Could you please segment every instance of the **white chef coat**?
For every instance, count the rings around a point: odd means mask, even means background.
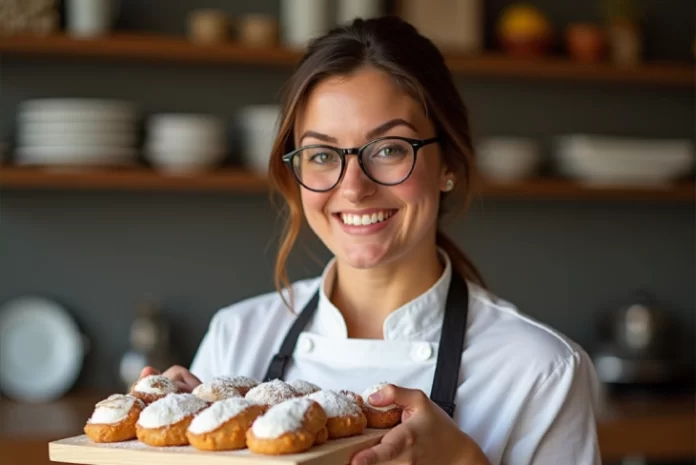
[[[469,310],[454,419],[461,429],[475,440],[493,465],[589,465],[600,464],[593,409],[597,405],[599,389],[592,363],[582,348],[564,336],[522,314],[511,304],[469,282]],[[296,312],[300,311],[322,283],[317,311],[301,334],[285,376],[286,380],[304,379],[327,389],[348,389],[360,393],[373,384],[384,381],[430,394],[434,373],[446,299],[452,272],[451,261],[441,249],[445,269],[442,276],[428,291],[391,313],[384,322],[383,340],[349,339],[345,322],[340,312],[327,297],[333,284],[335,260],[328,264],[321,277],[299,281],[292,285]],[[191,372],[204,382],[220,375],[243,375],[262,380],[273,355],[278,351],[295,317],[285,305],[277,291],[244,300],[221,310],[214,316],[192,364]]]

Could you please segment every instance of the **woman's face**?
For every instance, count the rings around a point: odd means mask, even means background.
[[[409,178],[400,184],[392,186],[380,185],[369,179],[361,169],[356,156],[347,154],[344,175],[340,183],[330,191],[320,193],[301,188],[302,204],[308,224],[341,263],[356,268],[372,268],[387,264],[434,245],[440,196],[448,176],[440,156],[438,143],[425,146],[418,151],[415,166]],[[434,128],[419,103],[398,87],[387,74],[375,69],[366,67],[348,76],[328,78],[317,84],[308,97],[295,126],[295,146],[300,147],[312,144],[323,144],[343,148],[359,147],[380,136],[399,136],[420,139],[435,137]],[[370,224],[354,223],[366,215],[370,216]]]

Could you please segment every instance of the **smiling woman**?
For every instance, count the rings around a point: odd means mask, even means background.
[[[396,459],[398,463],[429,464],[599,464],[594,412],[597,395],[597,379],[587,354],[573,341],[527,316],[486,289],[474,265],[439,229],[444,214],[463,211],[468,203],[473,157],[467,113],[440,53],[431,42],[402,20],[388,17],[366,21],[358,20],[314,41],[287,86],[279,130],[270,159],[271,184],[286,198],[288,221],[276,263],[276,291],[239,302],[216,313],[190,370],[177,366],[165,372],[185,391],[216,377],[238,375],[270,380],[308,381],[325,389],[367,393],[359,399],[366,411],[391,412],[399,424],[384,435],[379,445],[356,453],[351,464],[374,464]],[[285,271],[286,260],[305,222],[334,255],[320,277],[291,283]]]

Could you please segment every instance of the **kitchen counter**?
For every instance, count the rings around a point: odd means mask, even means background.
[[[639,455],[654,460],[679,460],[696,458],[696,422],[695,403],[693,397],[669,400],[625,400],[609,402],[607,410],[598,421],[598,433],[603,459],[608,462],[622,457]],[[47,443],[53,440],[81,434],[85,421],[91,413],[95,403],[109,395],[104,393],[86,392],[75,392],[58,401],[40,405],[24,404],[0,398],[0,447],[4,465],[46,465],[53,462],[49,462]]]

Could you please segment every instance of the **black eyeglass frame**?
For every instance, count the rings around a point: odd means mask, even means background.
[[[439,136],[426,139],[420,139],[397,136],[384,136],[368,142],[361,147],[353,148],[339,148],[334,146],[322,144],[314,144],[300,147],[282,156],[282,160],[292,172],[298,183],[308,190],[315,192],[326,192],[331,190],[339,184],[345,173],[346,164],[345,159],[346,155],[357,155],[359,165],[363,173],[372,181],[378,184],[386,186],[392,186],[400,184],[406,181],[412,173],[416,164],[418,151],[424,146],[441,141]],[[413,158],[412,165],[408,172],[401,180],[391,183],[385,183],[377,180],[369,174],[363,163],[362,154],[367,147],[383,140],[394,140],[394,139],[406,142],[413,148]],[[307,186],[300,180],[293,167],[293,158],[302,151],[310,148],[323,148],[333,150],[339,154],[341,161],[341,170],[336,182],[331,186],[325,189],[315,189]]]

